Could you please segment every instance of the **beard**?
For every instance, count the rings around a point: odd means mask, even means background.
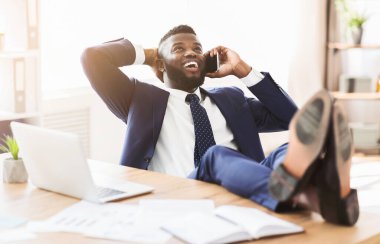
[[[177,88],[179,88],[182,90],[187,90],[187,91],[191,90],[200,86],[204,83],[205,77],[205,73],[206,75],[205,69],[202,69],[201,73],[199,77],[187,77],[184,71],[180,69],[169,64],[166,64],[166,69],[167,75],[170,80],[175,83]]]

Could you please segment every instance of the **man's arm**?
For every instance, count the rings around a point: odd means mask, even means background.
[[[135,64],[137,52],[141,63],[141,59],[145,60],[143,64],[151,64],[154,59],[154,49],[139,50],[129,41],[125,39],[118,39],[120,40],[113,41],[85,49],[81,58],[84,71],[90,81],[92,86],[113,113],[119,118],[126,122],[135,87],[137,81],[135,79],[131,79],[122,72],[119,67]]]
[[[242,80],[242,82],[246,84],[248,88],[258,99],[248,99],[249,105],[258,127],[259,132],[269,132],[287,130],[291,119],[297,110],[297,107],[290,97],[276,84],[268,73],[260,73],[250,67],[247,63],[243,61],[237,53],[225,47],[219,46],[209,51],[210,56],[216,55],[216,53],[219,53],[221,66],[216,72],[207,74],[207,76],[212,78],[223,77],[229,75],[234,75]]]
[[[278,131],[287,130],[290,122],[293,116],[297,112],[297,107],[293,101],[289,96],[272,78],[269,73],[264,73],[264,78],[259,82],[255,85],[248,87],[248,89],[259,99],[257,100],[249,97],[248,101],[249,105],[258,127],[259,132],[273,132]]]

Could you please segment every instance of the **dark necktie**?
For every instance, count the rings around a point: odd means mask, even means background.
[[[199,165],[201,156],[202,157],[209,147],[215,145],[215,142],[210,122],[208,118],[206,110],[200,105],[199,101],[200,101],[199,97],[195,94],[188,94],[186,97],[186,101],[190,103],[191,112],[194,124],[195,137],[194,160],[195,168]]]

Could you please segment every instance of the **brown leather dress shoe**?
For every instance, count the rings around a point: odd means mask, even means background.
[[[288,151],[283,164],[274,170],[269,181],[269,190],[273,197],[281,201],[287,201],[301,191],[308,183],[310,178],[313,174],[318,166],[320,160],[318,160],[324,147],[327,134],[329,127],[332,108],[332,98],[327,91],[323,90],[315,94],[294,116],[290,124],[290,135]]]
[[[356,189],[350,189],[350,178],[351,160],[353,148],[350,131],[348,126],[346,117],[342,109],[339,104],[334,104],[331,124],[330,129],[326,143],[326,153],[325,158],[321,161],[320,166],[315,176],[319,201],[321,216],[328,222],[344,225],[354,225],[358,219],[359,215],[359,207]]]

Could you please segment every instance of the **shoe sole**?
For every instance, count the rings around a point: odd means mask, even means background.
[[[310,178],[317,166],[317,160],[323,148],[328,130],[332,107],[332,99],[327,91],[323,90],[314,95],[295,115],[292,120],[289,127],[291,132],[290,135],[288,151],[283,164],[273,171],[269,183],[269,190],[273,197],[280,201],[287,201],[303,189],[308,182]]]
[[[336,161],[340,183],[341,189],[343,188],[350,189],[350,179],[351,159],[353,148],[350,131],[348,125],[346,117],[341,108],[338,104],[334,105],[333,121],[334,141],[337,150],[336,157]]]
[[[328,163],[335,163],[335,165],[329,165],[331,170],[335,170],[330,166],[334,166],[336,170],[336,175],[333,175],[330,171],[331,177],[338,177],[339,186],[333,186],[325,181],[319,194],[321,214],[325,220],[329,222],[351,226],[357,222],[359,215],[359,207],[356,189],[350,189],[350,180],[351,158],[353,150],[353,146],[346,116],[339,104],[334,104],[334,109],[332,121],[333,142],[335,151],[334,156],[334,162],[328,161]],[[342,188],[346,192],[345,197],[342,197]]]

